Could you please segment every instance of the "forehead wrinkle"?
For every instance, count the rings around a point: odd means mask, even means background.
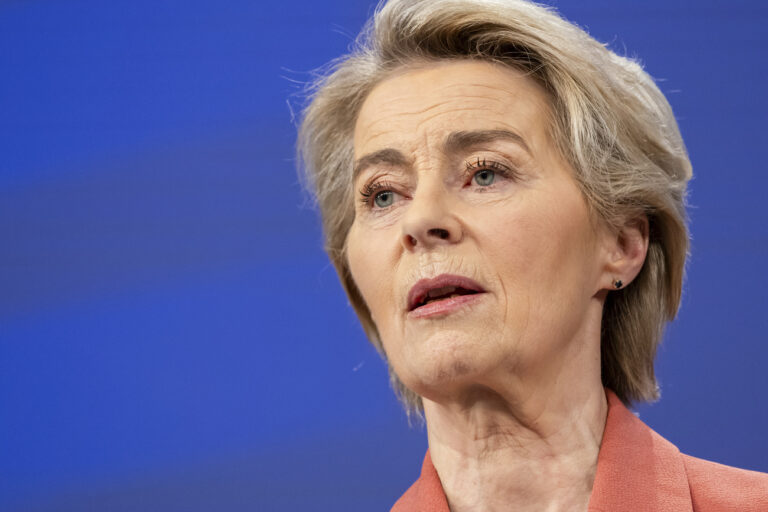
[[[548,94],[536,83],[526,79],[522,76],[518,79],[523,83],[516,83],[515,79],[510,80],[503,86],[484,83],[472,83],[450,84],[437,88],[436,92],[443,94],[448,94],[446,101],[458,100],[463,101],[469,98],[473,98],[500,103],[505,103],[511,99],[528,103],[534,103],[541,108],[549,109]],[[485,94],[481,91],[475,92],[469,92],[474,88],[492,91],[492,95]],[[396,101],[401,101],[405,98],[414,96],[406,93]],[[459,89],[454,92],[450,89]]]
[[[418,107],[431,98],[416,95],[411,91],[405,91],[393,97],[386,93],[382,97],[374,93],[367,99],[368,106],[376,105],[375,116],[369,107],[364,126],[357,125],[364,131],[359,136],[360,145],[369,147],[382,138],[385,138],[384,146],[401,146],[407,152],[415,155],[413,150],[409,147],[416,143],[417,132],[425,129],[424,125],[430,123],[441,116],[467,112],[488,114],[489,128],[496,128],[502,125],[508,127],[529,139],[526,133],[532,128],[535,132],[542,113],[546,119],[550,107],[545,95],[538,85],[522,76],[516,77],[503,77],[505,84],[499,85],[477,82],[469,82],[442,84],[435,84],[434,94],[447,94],[437,101],[425,107],[410,111],[404,111],[404,104]],[[511,106],[517,111],[515,117],[528,122],[531,126],[521,131],[524,126],[511,126],[499,113],[499,105]],[[407,131],[413,131],[413,137],[401,135]],[[493,94],[482,94],[481,90],[488,90]],[[466,128],[485,128],[481,126],[466,126]],[[413,116],[424,118],[412,121]],[[426,126],[427,135],[432,130]],[[402,89],[406,89],[403,85],[397,84]],[[444,131],[438,125],[438,131]],[[396,135],[387,141],[390,135]],[[462,129],[453,125],[454,129]]]
[[[454,108],[447,109],[443,111],[435,113],[428,117],[417,122],[417,128],[424,124],[432,121],[436,118],[442,115],[469,111],[474,113],[476,112],[485,110],[491,113],[495,113],[496,111],[490,107],[486,108],[481,108],[474,106],[468,106],[458,106]]]
[[[393,114],[407,116],[417,115],[422,114],[446,104],[456,101],[478,100],[481,102],[506,103],[510,98],[495,95],[491,96],[480,93],[469,93],[462,91],[458,91],[448,96],[442,96],[440,100],[433,104],[420,109],[405,112],[401,111],[403,103],[412,100],[417,103],[421,103],[423,98],[410,95],[405,95],[385,100],[379,110],[382,115]],[[512,94],[509,90],[487,86],[482,86],[478,85],[478,87],[484,87],[500,91],[506,95]],[[513,94],[513,95],[516,99],[520,95]]]
[[[539,85],[534,82],[533,94],[529,94],[529,84],[514,84],[510,83],[510,87],[505,87],[484,83],[471,84],[471,87],[475,87],[484,89],[488,89],[492,91],[501,93],[504,96],[513,96],[517,98],[524,95],[527,96],[541,96],[538,98],[534,98],[538,101],[546,97],[546,93]],[[524,87],[527,90],[523,90]]]
[[[447,97],[443,97],[434,104],[415,110],[405,112],[401,111],[402,105],[409,100],[414,100],[417,104],[423,101],[423,97],[415,97],[411,94],[407,93],[384,100],[379,110],[380,116],[384,116],[394,114],[400,116],[410,116],[423,114],[439,107],[457,100],[463,102],[473,99],[477,99],[481,102],[505,103],[511,98],[494,95],[490,96],[479,93],[472,94],[465,91],[467,88],[476,87],[490,89],[497,92],[501,92],[503,96],[511,96],[518,98],[520,94],[515,94],[515,92],[505,88],[482,84],[449,84],[437,89],[436,93],[454,88],[459,88],[460,90],[452,93]],[[384,120],[380,117],[373,122],[382,121]]]
[[[420,131],[420,129],[424,124],[432,121],[436,118],[442,115],[469,111],[474,113],[485,110],[492,114],[497,112],[490,107],[480,107],[468,105],[464,105],[439,111],[434,113],[427,117],[416,122],[416,131]],[[395,130],[391,128],[384,128],[373,135],[365,137],[364,144],[369,144],[381,137],[385,137]],[[374,120],[372,124],[368,127],[367,131],[370,131],[379,124],[384,123],[391,125],[392,119],[379,118]],[[498,120],[495,122],[500,123],[512,128],[512,126],[502,120]]]
[[[387,101],[393,105],[387,112],[386,106],[378,111],[381,112],[363,127],[366,136],[362,137],[363,141],[363,145],[369,144],[373,141],[382,136],[386,136],[393,131],[392,127],[393,119],[397,120],[398,118],[409,117],[422,114],[438,107],[446,102],[442,101],[424,108],[418,111],[408,112],[398,111],[400,98],[395,98]],[[377,129],[380,124],[385,124],[384,129]],[[374,131],[372,136],[367,134]]]
[[[390,130],[389,128],[379,129],[380,124],[390,125],[394,120],[405,119],[418,115],[422,115],[445,106],[449,108],[442,109],[418,121],[419,124],[430,121],[440,115],[468,111],[474,112],[486,110],[495,115],[499,113],[494,107],[499,104],[505,105],[510,98],[499,98],[480,95],[460,95],[453,98],[442,101],[416,111],[404,112],[400,110],[402,106],[396,104],[398,100],[391,100],[395,105],[390,109],[382,108],[379,115],[369,121],[365,127],[366,132],[381,130],[372,139]],[[524,105],[519,113],[521,117],[536,117],[536,112],[531,112],[529,105]],[[459,106],[448,106],[455,103],[457,99],[463,103]],[[476,100],[480,101],[467,104],[467,100]]]
[[[380,114],[369,123],[368,122],[367,131],[370,131],[382,123],[388,124],[392,122],[393,119],[406,118],[424,114],[450,102],[448,101],[442,100],[419,110],[404,112],[401,110],[401,106],[397,103],[403,99],[393,99],[389,101],[394,105],[388,111],[385,107],[380,109]],[[388,131],[385,128],[383,132]]]

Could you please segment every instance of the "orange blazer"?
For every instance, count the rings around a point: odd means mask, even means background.
[[[606,389],[609,408],[604,432],[598,456],[597,468],[588,510],[594,512],[768,512],[768,474],[734,468],[681,454],[677,448],[654,431],[628,410],[611,390]],[[394,505],[390,512],[450,512],[438,475],[427,451],[419,478]]]

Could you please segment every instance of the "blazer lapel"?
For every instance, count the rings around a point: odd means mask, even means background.
[[[627,409],[613,391],[606,389],[609,409],[598,458],[597,468],[588,510],[592,512],[634,512],[638,510],[653,512],[684,512],[693,510],[688,480],[681,454],[675,446],[655,432]]]
[[[450,512],[446,497],[443,490],[439,477],[432,463],[429,450],[427,450],[423,463],[420,477],[395,504],[390,512]]]

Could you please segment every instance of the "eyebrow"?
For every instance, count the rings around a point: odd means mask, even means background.
[[[515,132],[503,129],[459,131],[450,133],[446,138],[443,147],[444,152],[449,153],[464,150],[477,145],[502,140],[513,142],[522,147],[531,156],[531,151],[524,138]],[[355,161],[353,169],[353,181],[368,167],[379,164],[385,164],[395,166],[405,166],[411,163],[410,159],[398,150],[391,148],[386,148],[367,154]]]
[[[368,167],[378,164],[386,164],[396,166],[405,166],[410,164],[410,160],[401,152],[395,149],[389,148],[385,148],[368,154],[362,157],[355,162],[353,170],[353,182],[357,177],[358,175]]]
[[[453,132],[446,138],[443,149],[447,152],[453,152],[481,144],[502,140],[513,142],[520,146],[531,156],[532,152],[522,136],[512,131],[504,129],[493,129],[489,130],[460,131]]]

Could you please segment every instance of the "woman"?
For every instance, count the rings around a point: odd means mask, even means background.
[[[425,415],[429,445],[419,480],[395,503],[394,511],[594,510],[601,511],[768,510],[768,475],[731,468],[684,455],[630,413],[626,405],[659,397],[652,364],[664,324],[676,316],[688,246],[684,196],[692,169],[670,107],[650,77],[634,62],[616,55],[547,8],[519,0],[392,0],[378,10],[356,49],[318,83],[302,123],[299,147],[322,212],[328,252],[369,337],[388,363],[392,382],[408,411]]]

